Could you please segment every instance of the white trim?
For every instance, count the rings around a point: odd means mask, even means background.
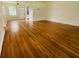
[[[44,19],[39,19],[37,20],[32,20],[35,21],[40,21]]]
[[[7,21],[4,25],[5,28],[7,24]]]
[[[34,19],[32,21],[40,21],[44,19],[34,20]],[[27,20],[25,21],[30,21],[30,20],[25,19]]]
[[[0,56],[1,54],[2,48],[4,37],[5,33],[5,29],[2,34],[2,36],[0,44]]]
[[[47,21],[57,22],[60,23],[70,25],[75,26],[79,26],[79,24],[68,22],[61,21],[59,20],[60,21],[57,20],[47,19]]]

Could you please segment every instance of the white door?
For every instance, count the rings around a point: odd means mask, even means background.
[[[29,20],[32,21],[33,21],[33,10],[30,6],[29,11]]]
[[[29,7],[27,7],[26,10],[26,21],[29,20],[29,21],[33,21],[33,8]]]

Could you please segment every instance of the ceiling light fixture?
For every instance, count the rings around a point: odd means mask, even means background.
[[[17,0],[17,5],[19,5],[19,2]]]

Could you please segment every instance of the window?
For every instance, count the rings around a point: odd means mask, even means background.
[[[16,15],[16,7],[12,6],[10,6],[9,9],[9,15],[14,16]]]

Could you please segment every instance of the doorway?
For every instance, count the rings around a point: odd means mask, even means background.
[[[28,6],[26,8],[26,12],[25,10],[26,14],[26,22],[28,20],[29,21],[33,21],[33,8]]]

